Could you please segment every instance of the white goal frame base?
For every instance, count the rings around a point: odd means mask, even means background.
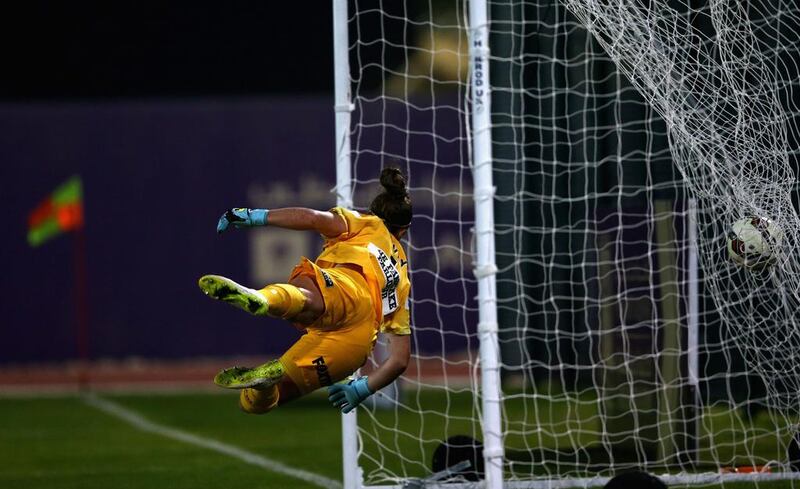
[[[772,473],[721,473],[709,472],[693,474],[670,474],[666,475],[654,474],[670,487],[675,484],[690,485],[702,485],[726,482],[750,482],[788,480],[800,480],[800,472],[787,471]],[[612,478],[607,476],[599,477],[581,478],[548,479],[525,481],[504,481],[503,489],[584,489],[596,487],[602,487]],[[457,483],[430,483],[417,486],[426,489],[479,489],[484,487],[484,481],[479,482]],[[404,489],[409,486],[399,485],[380,485],[376,486],[362,486],[362,489]],[[783,469],[782,464],[774,467]]]

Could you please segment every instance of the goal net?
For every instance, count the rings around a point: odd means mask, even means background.
[[[800,228],[794,201],[797,159],[800,8],[790,0],[688,2],[683,0],[488,1],[496,263],[504,479],[520,487],[587,487],[601,484],[612,474],[637,467],[685,485],[737,478],[791,478],[790,449],[800,415],[800,290],[796,245]],[[478,322],[479,301],[475,271],[474,199],[481,182],[473,182],[473,64],[479,59],[470,41],[469,5],[463,1],[391,2],[353,0],[348,15],[352,121],[349,128],[353,207],[364,210],[378,189],[377,178],[382,166],[396,165],[408,173],[415,216],[407,241],[412,281],[413,358],[397,390],[387,390],[358,412],[358,475],[365,486],[398,486],[408,479],[425,477],[471,454],[471,449],[443,451],[443,443],[455,435],[463,446],[484,440]],[[776,264],[763,271],[746,270],[727,259],[725,246],[731,223],[748,215],[772,219],[783,232]],[[452,481],[481,478],[479,446],[472,467]]]

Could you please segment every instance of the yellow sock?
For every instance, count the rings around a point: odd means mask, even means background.
[[[268,315],[285,319],[290,319],[302,311],[306,302],[306,297],[298,287],[288,284],[272,284],[258,291],[266,297],[269,305],[268,310]]]
[[[263,390],[251,388],[245,388],[240,391],[240,407],[244,412],[252,414],[263,414],[269,412],[277,406],[279,399],[279,390],[277,384]]]

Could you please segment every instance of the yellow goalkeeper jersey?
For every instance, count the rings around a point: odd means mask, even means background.
[[[359,266],[373,293],[376,318],[381,325],[380,331],[401,335],[410,334],[409,302],[410,286],[407,257],[401,244],[388,230],[380,218],[369,214],[361,214],[352,210],[336,207],[330,211],[341,217],[347,225],[347,230],[337,237],[325,239],[323,250],[315,262],[320,268],[329,268],[339,264],[347,264]]]

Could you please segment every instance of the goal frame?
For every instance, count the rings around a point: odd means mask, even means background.
[[[478,283],[478,292],[481,389],[483,452],[486,489],[501,489],[503,485],[503,466],[504,454],[501,418],[502,400],[500,389],[500,352],[498,338],[494,219],[494,188],[493,181],[489,68],[489,30],[486,0],[470,0],[469,6],[470,86],[472,103],[470,133],[472,146],[470,154],[474,185],[473,197],[475,208],[475,251],[476,259],[474,273]],[[352,207],[352,186],[350,129],[352,106],[350,83],[348,20],[348,0],[333,0],[333,30],[336,142],[336,192],[337,206]],[[362,472],[358,464],[358,430],[356,410],[342,415],[343,489],[360,489],[364,487]]]
[[[471,148],[469,155],[473,176],[475,216],[474,240],[475,264],[474,273],[478,286],[478,313],[477,336],[480,342],[481,409],[480,420],[484,448],[485,480],[479,486],[487,489],[522,488],[601,487],[608,481],[609,477],[573,478],[503,482],[504,448],[501,412],[503,399],[500,384],[500,351],[498,337],[495,248],[494,198],[496,190],[493,181],[489,31],[488,4],[487,0],[470,0],[468,24],[470,117],[468,130]],[[333,0],[333,34],[335,101],[336,204],[343,207],[353,207],[351,131],[351,115],[354,109],[351,97],[351,88],[348,0]],[[697,251],[693,244],[689,249],[688,285],[687,372],[695,409],[700,409],[699,388],[699,307]],[[402,489],[405,485],[386,485],[364,486],[363,470],[359,466],[359,441],[357,410],[342,415],[343,489]],[[658,475],[667,484],[708,484],[724,481],[800,480],[800,474],[792,473],[759,474],[723,474],[707,472],[694,474]],[[695,224],[696,202],[689,200],[689,240],[695,244],[697,237]],[[449,489],[475,487],[474,483],[432,483],[423,487]],[[693,424],[691,435],[695,438],[700,427]]]

